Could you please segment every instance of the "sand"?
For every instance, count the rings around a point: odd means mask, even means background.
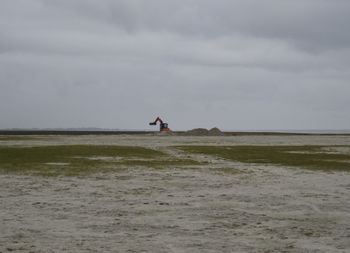
[[[171,167],[158,170],[140,167],[128,168],[106,174],[97,174],[84,177],[47,177],[12,175],[0,175],[0,252],[268,252],[350,252],[350,172],[330,172],[312,171],[300,169],[235,163],[204,156],[190,155],[194,159],[211,162],[207,165],[192,169]],[[293,145],[308,144],[321,145],[350,144],[350,137],[332,136],[252,136],[220,137],[138,136],[76,136],[72,137],[55,137],[31,141],[0,141],[0,145],[23,145],[28,146],[74,144],[133,145],[155,148],[179,156],[186,155],[171,147],[175,145],[240,145],[244,144],[273,145]]]

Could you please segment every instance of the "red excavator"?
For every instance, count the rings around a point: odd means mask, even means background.
[[[163,122],[161,118],[159,117],[157,117],[155,121],[148,124],[151,125],[157,125],[158,121],[160,124],[160,132],[171,132],[171,131],[168,127],[168,123]]]

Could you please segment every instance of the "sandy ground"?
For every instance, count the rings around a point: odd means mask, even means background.
[[[55,177],[51,178],[28,176],[0,175],[0,252],[219,252],[350,252],[350,172],[325,172],[267,166],[233,163],[210,157],[192,155],[193,159],[209,161],[208,165],[193,169],[171,167],[160,170],[141,168],[129,168],[111,173],[95,175],[87,177]],[[225,145],[259,144],[280,145],[320,144],[325,145],[350,144],[350,137],[332,136],[288,136],[204,137],[100,136],[77,136],[73,137],[55,137],[33,141],[12,142],[0,141],[0,145],[108,144],[125,145],[137,145],[159,149],[177,156],[183,155],[170,146],[186,144]]]

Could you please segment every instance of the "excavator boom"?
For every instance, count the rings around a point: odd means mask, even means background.
[[[155,121],[148,124],[151,125],[157,125],[158,120],[159,121],[161,125],[163,122],[160,117],[157,117]]]
[[[158,116],[154,122],[150,122],[149,125],[157,125],[158,121],[160,124],[160,132],[170,132],[172,131],[168,128],[168,124],[162,121],[163,120],[159,117]]]

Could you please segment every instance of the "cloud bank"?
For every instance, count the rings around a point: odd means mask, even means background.
[[[350,22],[350,2],[346,0],[265,0],[191,0],[185,1],[151,0],[6,0],[0,3],[0,128],[25,127],[96,127],[130,129],[149,129],[147,123],[157,116],[163,116],[173,129],[217,126],[225,130],[280,129],[350,129],[348,113],[350,106],[350,33],[347,27]]]

